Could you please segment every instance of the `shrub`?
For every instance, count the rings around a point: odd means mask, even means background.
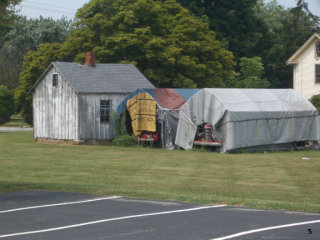
[[[128,135],[125,135],[121,136],[113,140],[113,144],[118,146],[129,147],[136,146],[137,142],[136,144],[136,137],[134,136]]]
[[[317,109],[319,113],[320,111],[320,93],[319,95],[315,95],[311,97],[310,101]]]
[[[1,124],[10,120],[10,116],[14,113],[14,101],[13,92],[9,90],[6,86],[2,85],[0,85],[0,124]]]

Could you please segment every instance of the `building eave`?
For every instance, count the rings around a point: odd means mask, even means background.
[[[52,62],[41,75],[37,80],[32,87],[28,92],[28,96],[29,95],[33,92],[36,87],[40,82],[43,78],[48,72],[51,68],[52,66],[53,68],[53,62]]]
[[[320,40],[320,36],[319,33],[314,33],[298,50],[285,62],[288,64],[296,64],[299,62],[295,59],[306,49],[304,48],[308,47],[311,42],[315,39],[316,39]]]

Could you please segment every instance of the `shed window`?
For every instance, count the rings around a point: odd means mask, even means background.
[[[319,58],[320,58],[320,41],[317,41],[316,46],[316,57]]]
[[[316,83],[320,83],[320,64],[316,64],[315,67],[315,81]]]
[[[100,122],[103,123],[109,123],[110,121],[110,116],[111,104],[111,100],[100,100]]]
[[[52,85],[53,87],[57,87],[58,85],[58,74],[53,74],[52,77]]]

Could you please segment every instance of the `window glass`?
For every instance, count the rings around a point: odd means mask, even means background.
[[[109,123],[110,121],[110,116],[111,104],[111,100],[100,100],[100,122],[103,123]]]
[[[315,67],[315,81],[316,83],[320,83],[320,64],[316,64]]]
[[[319,58],[320,58],[320,42],[319,40],[316,44],[316,57]]]
[[[53,87],[57,87],[58,85],[58,74],[53,74],[52,77],[52,85]]]

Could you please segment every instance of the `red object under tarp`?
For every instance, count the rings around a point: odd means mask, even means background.
[[[155,91],[155,95],[161,107],[169,109],[180,109],[183,105],[185,103],[185,99],[178,94],[174,89],[168,88],[157,88],[153,91]]]

